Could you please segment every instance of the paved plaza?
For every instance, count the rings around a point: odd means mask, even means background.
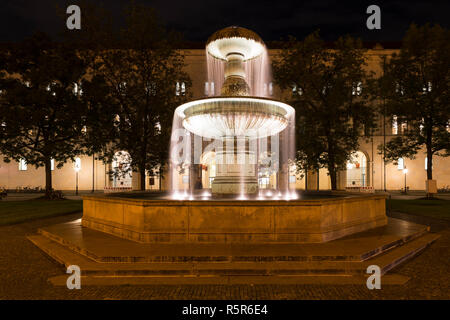
[[[395,273],[411,278],[405,285],[383,285],[381,290],[368,290],[365,285],[157,285],[135,286],[124,285],[120,286],[82,286],[81,290],[70,290],[61,286],[53,286],[47,279],[64,274],[63,268],[48,257],[28,240],[25,236],[35,234],[38,228],[79,219],[81,214],[40,220],[9,226],[0,227],[0,283],[0,299],[441,299],[450,299],[450,229],[445,225],[439,228],[441,237],[418,256],[396,268]]]

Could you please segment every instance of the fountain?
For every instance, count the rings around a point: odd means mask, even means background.
[[[177,196],[181,192],[192,194],[192,178],[189,192],[178,183],[180,169],[186,170],[186,163],[190,174],[195,176],[195,167],[201,160],[190,152],[184,152],[180,158],[180,148],[189,151],[193,142],[205,139],[214,140],[216,162],[216,175],[211,184],[211,188],[213,196],[236,195],[241,198],[258,193],[258,165],[261,161],[261,153],[271,144],[272,162],[278,164],[273,168],[279,177],[278,189],[289,195],[288,170],[288,163],[293,160],[294,141],[293,137],[295,112],[292,107],[284,103],[266,98],[268,92],[267,88],[271,85],[270,76],[270,66],[266,48],[260,37],[254,32],[244,28],[232,26],[221,30],[213,34],[208,40],[206,47],[208,66],[209,83],[215,83],[221,86],[220,95],[186,103],[177,108],[174,116],[171,152],[172,188]],[[194,144],[195,154],[202,155],[204,146],[202,142]],[[179,138],[189,136],[184,141]]]
[[[290,243],[309,242],[324,242],[386,224],[385,195],[347,195],[326,194],[311,196],[297,193],[294,188],[290,188],[290,164],[295,155],[294,126],[295,110],[288,104],[271,99],[267,89],[270,84],[270,67],[266,48],[260,37],[250,30],[238,27],[229,27],[214,33],[207,42],[206,51],[208,66],[208,83],[214,83],[214,90],[208,97],[183,104],[176,109],[174,115],[169,160],[171,189],[168,193],[156,195],[149,193],[127,193],[83,197],[83,226],[140,242],[216,242],[251,242],[255,243],[276,242]],[[201,179],[201,159],[214,154],[215,174],[209,186],[195,187]],[[276,179],[275,188],[267,189],[260,188],[259,180],[261,170],[269,170]]]

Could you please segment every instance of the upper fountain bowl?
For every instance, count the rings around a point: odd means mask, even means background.
[[[248,29],[235,26],[231,26],[218,31],[209,37],[206,47],[208,53],[218,59],[227,60],[227,56],[234,53],[240,53],[243,57],[243,61],[250,60],[259,56],[264,52],[264,43],[258,34]]]

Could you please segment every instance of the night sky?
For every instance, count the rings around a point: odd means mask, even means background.
[[[450,1],[375,1],[340,1],[323,0],[307,1],[296,0],[292,1],[214,0],[204,1],[158,0],[152,1],[136,0],[137,3],[145,3],[156,8],[162,20],[166,25],[183,33],[186,41],[203,43],[216,30],[232,25],[237,25],[253,29],[266,41],[276,41],[292,35],[300,39],[316,29],[320,29],[322,37],[328,41],[336,40],[340,35],[349,34],[360,37],[365,41],[399,41],[411,23],[423,24],[427,22],[436,23],[449,28]],[[81,1],[53,0],[0,0],[0,42],[18,41],[37,31],[43,31],[55,37],[65,26],[57,16],[56,5],[64,8],[71,4],[79,4]],[[366,7],[371,4],[378,4],[381,8],[381,16],[382,29],[373,31],[366,28]],[[123,23],[122,8],[130,1],[120,0],[104,0],[103,4],[113,12],[115,23],[119,26]]]

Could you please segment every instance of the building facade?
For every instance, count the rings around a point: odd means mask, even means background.
[[[383,155],[378,153],[378,146],[382,145],[398,134],[402,134],[403,124],[379,115],[378,120],[378,127],[373,136],[366,138],[361,138],[359,150],[352,157],[352,161],[347,164],[347,169],[338,174],[338,189],[367,187],[377,190],[402,190],[406,186],[410,190],[424,190],[426,178],[426,155],[424,150],[418,153],[415,159],[399,159],[398,164],[390,163],[384,163]],[[125,152],[119,152],[117,160],[110,164],[105,164],[91,156],[81,156],[76,163],[68,163],[62,168],[56,168],[52,170],[53,187],[58,190],[74,190],[78,185],[78,190],[93,190],[97,191],[108,190],[112,188],[126,188],[137,189],[139,182],[138,173],[133,173],[127,176],[119,178],[111,177],[108,172],[115,170],[126,164],[126,158],[122,158]],[[5,163],[0,154],[0,188],[11,190],[45,188],[45,168],[35,168],[23,162],[15,162]],[[214,88],[214,83],[208,83],[205,50],[201,49],[194,49],[185,51],[186,67],[192,81],[191,93],[193,100],[209,96]],[[327,190],[331,188],[330,180],[326,169],[322,169],[317,172],[308,172],[306,176],[302,175],[294,175],[289,178],[290,188],[316,190]],[[450,158],[435,156],[433,160],[433,175],[439,189],[450,187]],[[376,47],[367,51],[368,68],[373,71],[379,76],[382,72],[381,63],[383,57],[389,56],[397,50]],[[210,187],[210,183],[214,176],[214,167],[210,154],[203,154],[202,159],[202,184],[204,188]],[[156,175],[146,177],[146,189],[151,190],[168,189],[167,180]],[[268,94],[274,99],[286,102],[289,92],[281,92],[273,83],[267,83]],[[269,175],[259,177],[259,188],[271,188],[276,187],[276,177]],[[183,83],[174,84],[177,93],[185,88]],[[190,178],[180,177],[180,183],[191,184]],[[280,50],[269,50],[269,56],[273,58],[278,54]],[[77,165],[79,171],[74,170]]]

